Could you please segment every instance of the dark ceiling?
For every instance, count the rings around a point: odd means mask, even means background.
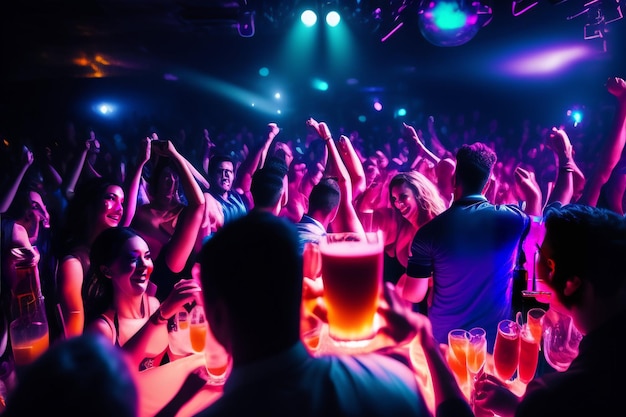
[[[273,74],[291,82],[289,89],[301,90],[301,69],[296,69],[299,62],[279,54],[279,45],[296,22],[299,8],[306,0],[279,1],[261,0],[31,0],[4,5],[0,14],[1,46],[0,86],[8,89],[9,99],[30,82],[58,84],[72,80],[98,79],[131,80],[137,85],[146,80],[183,80],[186,73],[204,74],[234,85],[252,89],[251,79],[257,77],[259,66],[271,67]],[[344,98],[346,79],[358,80],[358,92],[388,91],[406,95],[419,92],[454,102],[458,96],[458,85],[473,86],[474,99],[485,99],[487,91],[497,93],[513,102],[510,91],[534,95],[542,101],[556,90],[579,89],[589,85],[596,93],[606,76],[626,74],[626,42],[625,19],[613,23],[606,34],[607,50],[572,65],[567,73],[541,78],[498,74],[499,62],[555,42],[583,45],[601,49],[597,40],[583,40],[583,29],[588,20],[586,14],[568,19],[584,10],[585,0],[538,0],[536,6],[519,16],[513,16],[511,0],[491,0],[493,18],[469,43],[458,47],[442,48],[430,44],[421,36],[416,24],[414,11],[418,0],[338,0],[346,21],[358,42],[351,49],[352,57],[344,63],[339,97]],[[253,37],[241,37],[237,29],[239,16],[245,11],[254,13],[255,33]],[[331,61],[312,49],[313,68],[331,77]],[[32,104],[20,96],[9,107],[18,109]],[[380,41],[401,20],[405,24],[385,42]],[[381,6],[383,20],[376,22],[371,17],[371,10]],[[327,105],[341,104],[336,94]],[[403,3],[410,5],[397,17]],[[518,0],[520,7],[533,1]],[[149,87],[158,92],[159,86],[154,83]],[[316,2],[324,6],[331,1],[325,0]]]
[[[296,19],[297,12],[306,0],[278,1],[260,0],[31,0],[26,2],[15,2],[1,13],[3,71],[6,77],[16,79],[94,76],[94,70],[84,63],[101,59],[102,76],[129,75],[161,70],[173,62],[203,69],[225,59],[239,61],[249,55],[272,54],[272,41],[285,35]],[[560,33],[569,35],[572,41],[582,41],[586,16],[566,19],[584,9],[584,0],[557,1],[553,0],[538,0],[538,5],[517,17],[512,16],[512,0],[492,0],[493,19],[469,44],[455,48],[440,48],[432,46],[422,39],[410,15],[418,0],[339,0],[338,4],[352,30],[360,36],[363,44],[369,43],[372,50],[380,49],[390,60],[387,65],[402,64],[409,61],[401,55],[429,57],[467,57],[481,46],[519,40],[534,33],[550,36]],[[244,10],[255,14],[255,37],[242,39],[237,30],[237,19]],[[410,5],[398,20],[407,20],[405,26],[382,45],[380,40],[396,23],[395,19],[404,2]],[[381,6],[383,18],[376,32],[370,15],[373,9]],[[614,29],[623,32],[624,20],[613,24]],[[520,8],[531,1],[519,0]],[[321,6],[332,1],[318,1]]]

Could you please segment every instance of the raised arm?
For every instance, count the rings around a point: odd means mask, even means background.
[[[76,187],[86,162],[87,155],[90,150],[94,145],[95,139],[91,138],[85,142],[85,147],[82,151],[74,168],[71,172],[68,177],[68,182],[65,189],[65,195],[68,200],[70,200],[73,198]]]
[[[557,160],[558,168],[557,176],[554,187],[550,193],[546,202],[547,205],[558,201],[564,205],[570,203],[573,195],[574,186],[573,178],[574,166],[572,148],[569,138],[564,130],[553,127],[548,136],[548,148],[552,149]]]
[[[340,155],[349,175],[352,187],[352,196],[353,202],[357,201],[366,188],[366,181],[364,169],[360,159],[349,138],[345,135],[341,135],[336,146],[337,146]]]
[[[336,217],[332,222],[333,231],[338,232],[357,232],[364,233],[363,227],[358,217],[353,203],[352,194],[352,186],[348,172],[340,156],[329,129],[325,122],[318,122],[311,118],[306,123],[317,131],[320,137],[324,139],[328,152],[327,170],[337,175],[337,180],[341,194],[339,206]]]
[[[175,165],[180,177],[180,182],[186,196],[188,203],[181,212],[173,234],[170,240],[163,248],[166,263],[171,270],[176,273],[182,271],[185,266],[188,259],[193,250],[200,228],[203,218],[204,212],[205,198],[203,193],[190,170],[186,160],[175,148],[171,141],[160,141],[152,143],[152,150],[160,155],[170,157],[172,161]]]
[[[619,162],[626,140],[626,81],[618,77],[610,77],[607,81],[606,86],[608,91],[617,98],[618,102],[617,110],[612,129],[606,141],[602,147],[596,167],[586,184],[582,196],[577,202],[586,205],[596,206],[603,186],[609,179],[613,170]]]
[[[518,166],[514,172],[514,178],[517,191],[522,200],[526,202],[525,212],[529,215],[534,216],[542,216],[543,207],[542,209],[542,195],[540,187],[535,178],[535,173]]]
[[[14,179],[9,188],[2,194],[0,204],[0,213],[5,213],[9,208],[14,199],[18,189],[28,169],[34,162],[34,157],[32,153],[25,145],[22,150],[21,162],[21,166],[19,171],[17,175]]]
[[[256,149],[252,149],[238,168],[236,177],[233,186],[234,189],[241,190],[251,200],[249,193],[252,180],[252,176],[257,169],[263,166],[265,160],[269,149],[274,139],[280,131],[276,123],[269,123],[267,126],[267,133],[264,141]]]
[[[139,187],[141,183],[141,176],[143,172],[143,168],[150,159],[151,138],[147,137],[141,140],[141,146],[139,150],[139,155],[137,155],[137,161],[133,175],[131,175],[126,194],[126,206],[124,209],[124,216],[119,226],[129,227],[137,210],[137,197],[139,194]]]
[[[404,136],[409,148],[409,152],[408,161],[409,169],[414,167],[419,156],[425,158],[430,161],[435,165],[439,164],[440,158],[428,149],[418,135],[414,127],[403,122],[403,136]]]

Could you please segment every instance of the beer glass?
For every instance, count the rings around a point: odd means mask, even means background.
[[[367,345],[376,334],[375,318],[382,286],[383,250],[383,241],[381,232],[359,233],[346,232],[344,233],[329,233],[320,239],[319,246],[322,259],[322,279],[324,287],[323,299],[326,305],[330,339],[344,347],[358,347]]]

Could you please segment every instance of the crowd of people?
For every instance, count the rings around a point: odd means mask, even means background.
[[[102,361],[103,341],[109,341],[124,363],[102,363],[102,367],[127,367],[129,374],[101,382],[122,387],[139,374],[195,353],[174,336],[180,315],[202,305],[211,331],[232,359],[232,369],[219,398],[207,406],[201,416],[255,413],[278,415],[358,415],[455,416],[493,414],[501,416],[554,415],[567,408],[569,415],[601,414],[616,409],[624,385],[618,353],[623,340],[626,288],[621,262],[626,249],[626,223],[623,206],[626,177],[622,155],[626,141],[626,80],[611,76],[605,86],[616,101],[612,124],[595,148],[584,147],[574,133],[561,126],[532,128],[527,120],[514,142],[492,120],[485,131],[476,112],[470,122],[460,117],[455,124],[428,118],[425,130],[403,122],[397,132],[366,142],[359,132],[333,131],[326,122],[309,118],[302,124],[307,133],[304,140],[282,136],[280,127],[272,121],[257,139],[253,133],[232,138],[205,130],[196,147],[179,137],[164,139],[154,129],[136,140],[135,155],[115,153],[115,146],[104,146],[94,130],[81,143],[72,130],[64,153],[43,143],[5,141],[2,156],[6,162],[0,199],[2,217],[1,352],[0,380],[6,388],[7,413],[27,410],[25,389],[39,389],[36,373],[61,372],[68,386],[91,382],[77,368],[84,361]],[[489,354],[493,352],[497,322],[514,316],[513,272],[533,218],[545,216],[545,237],[538,243],[539,261],[536,273],[552,290],[551,307],[570,317],[583,336],[579,354],[567,371],[537,375],[521,397],[487,371],[477,380],[475,400],[469,403],[444,359],[448,332],[453,329],[486,328]],[[328,232],[366,232],[381,229],[384,240],[384,290],[380,301],[385,348],[369,354],[314,357],[299,337],[311,318],[324,321],[323,287],[313,247]],[[31,365],[15,365],[9,327],[16,318],[14,290],[17,280],[15,250],[33,255],[41,288],[33,294],[43,298],[48,322],[50,349]],[[407,352],[399,349],[416,339],[423,349],[434,392],[434,409],[429,409],[409,360],[397,360]],[[202,372],[185,368],[192,383],[184,384],[174,398],[164,398],[162,416],[176,414],[183,403],[202,388]],[[135,393],[129,390],[127,406],[141,414]],[[59,369],[52,356],[68,355],[67,369]],[[94,358],[84,357],[84,349],[95,349]]]

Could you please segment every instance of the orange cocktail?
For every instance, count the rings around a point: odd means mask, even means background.
[[[329,233],[320,242],[320,250],[322,257],[322,277],[324,288],[323,298],[327,309],[328,315],[329,334],[333,340],[341,342],[367,341],[372,339],[376,331],[374,323],[382,284],[383,252],[383,241],[380,232],[363,234],[351,233]]]
[[[457,380],[458,385],[464,392],[468,385],[469,379],[467,363],[467,359],[470,341],[470,335],[466,330],[460,329],[453,329],[448,334],[448,342],[449,348],[447,354],[447,361]]]

